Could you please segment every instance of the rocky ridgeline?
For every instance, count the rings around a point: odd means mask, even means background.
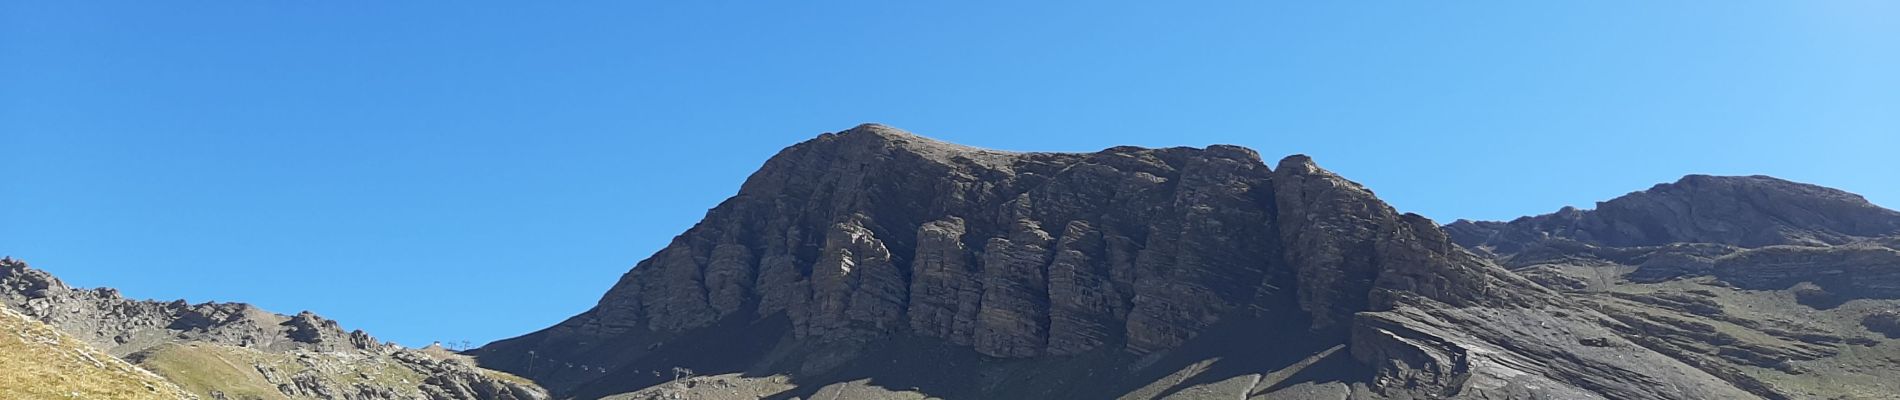
[[[297,374],[278,373],[268,365],[255,365],[265,382],[278,387],[283,395],[299,398],[344,399],[407,399],[420,395],[430,399],[544,399],[547,394],[536,386],[499,380],[466,363],[439,359],[379,341],[361,330],[345,331],[335,322],[306,311],[290,317],[271,313],[243,303],[198,303],[125,300],[116,290],[105,288],[86,290],[72,288],[45,271],[31,268],[20,260],[0,258],[0,303],[119,357],[137,361],[153,356],[146,353],[170,344],[200,343],[295,355],[311,368]],[[349,369],[335,364],[385,362],[427,377],[406,387],[387,387],[360,383],[344,384],[322,376],[318,371]]]
[[[1552,241],[1571,241],[1607,247],[1661,246],[1679,243],[1721,244],[1751,248],[1774,245],[1838,245],[1871,238],[1900,234],[1900,212],[1877,207],[1858,195],[1834,189],[1762,176],[1723,176],[1689,175],[1674,183],[1663,184],[1597,204],[1593,211],[1566,207],[1555,213],[1521,218],[1509,222],[1457,221],[1444,227],[1459,244],[1476,249],[1489,249],[1501,254],[1515,254]]]
[[[0,260],[0,297],[8,305],[94,344],[116,356],[122,357],[141,350],[180,339],[280,351],[297,349],[334,350],[350,344],[340,339],[349,336],[333,323],[309,313],[289,317],[268,313],[247,304],[210,302],[193,305],[183,301],[163,302],[126,300],[115,289],[105,288],[82,290],[69,287],[49,273],[29,267],[18,259]],[[299,341],[288,335],[291,331],[301,332]]]
[[[708,212],[705,219],[624,275],[595,308],[535,334],[491,344],[477,352],[484,364],[531,377],[560,391],[599,386],[620,376],[531,369],[536,359],[572,360],[593,365],[615,365],[688,353],[711,357],[720,347],[695,344],[693,338],[720,334],[731,321],[783,321],[789,343],[869,343],[905,337],[929,338],[991,357],[982,365],[1098,354],[1154,354],[1170,352],[1227,321],[1258,317],[1323,340],[1338,340],[1370,378],[1276,398],[1432,398],[1456,395],[1493,398],[1748,398],[1733,384],[1626,340],[1616,332],[1625,327],[1464,250],[1427,218],[1396,212],[1363,187],[1320,168],[1305,156],[1288,157],[1270,169],[1252,150],[1229,146],[1154,149],[1119,147],[1093,153],[1010,153],[945,144],[883,126],[866,125],[790,147],[768,161],[733,197]],[[794,374],[823,372],[808,354]]]

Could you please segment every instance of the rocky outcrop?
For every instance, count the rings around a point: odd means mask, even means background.
[[[1532,306],[1548,299],[1549,293],[1542,287],[1487,263],[1452,243],[1447,235],[1426,218],[1415,214],[1400,214],[1358,184],[1317,167],[1306,156],[1293,156],[1282,161],[1274,176],[1280,216],[1279,225],[1287,262],[1298,271],[1301,306],[1314,314],[1315,328],[1321,328],[1355,311],[1364,310],[1369,300],[1373,309],[1392,307],[1404,297],[1414,296],[1457,307],[1482,306]]]
[[[290,357],[306,363],[329,365],[286,376],[265,363],[253,366],[268,384],[277,386],[283,394],[294,398],[403,399],[420,397],[435,400],[532,400],[548,398],[545,391],[531,384],[507,381],[460,361],[441,360],[380,341],[360,330],[346,331],[336,322],[306,311],[293,316],[276,315],[244,303],[199,303],[127,300],[110,288],[83,290],[70,287],[46,271],[35,269],[20,260],[0,258],[0,303],[120,357],[136,361],[157,358],[150,352],[180,344],[234,347]],[[409,373],[425,377],[427,381],[387,384],[341,383],[314,372],[320,370],[352,370],[351,366],[330,364],[361,364],[362,370],[381,371],[380,363],[397,361]],[[167,365],[141,363],[162,375],[181,372],[166,369]],[[216,397],[216,388],[202,395]]]
[[[799,331],[804,335],[841,338],[886,331],[895,327],[902,321],[902,304],[908,289],[894,264],[892,252],[867,227],[854,220],[836,224],[826,236],[827,241],[809,279],[811,288],[809,305],[793,309],[798,312]]]
[[[1122,321],[1129,311],[1129,304],[1118,294],[1128,291],[1117,287],[1115,265],[1133,266],[1131,262],[1111,262],[1108,239],[1097,229],[1083,221],[1076,221],[1068,224],[1061,234],[1063,239],[1056,244],[1053,259],[1048,270],[1049,298],[1051,302],[1049,336],[1047,347],[1049,355],[1069,355],[1082,353],[1105,346],[1119,336]],[[1125,275],[1133,272],[1123,270],[1119,273]]]
[[[1049,312],[1048,281],[1045,274],[1053,238],[1033,221],[1019,221],[1007,238],[991,238],[986,246],[983,259],[983,295],[980,299],[973,341],[976,350],[985,354],[1004,357],[1028,357],[1040,354],[1047,343]]]
[[[537,387],[497,378],[463,362],[427,356],[419,352],[396,352],[389,357],[400,365],[426,377],[419,387],[423,395],[432,400],[471,399],[534,400],[548,398],[548,394]]]
[[[1889,338],[1900,338],[1900,310],[1882,310],[1870,314],[1864,317],[1862,321],[1863,326],[1870,330],[1881,334]]]
[[[1281,240],[1286,246],[1283,256],[1287,265],[1295,266],[1300,308],[1313,316],[1315,328],[1326,328],[1349,321],[1351,315],[1366,308],[1371,287],[1381,272],[1379,253],[1373,248],[1401,233],[1398,226],[1390,226],[1397,219],[1363,187],[1319,170],[1308,157],[1294,156],[1282,161],[1274,175],[1276,205],[1280,216],[1278,225]]]
[[[961,218],[951,217],[927,223],[919,227],[916,240],[917,246],[913,260],[914,270],[910,292],[913,300],[908,311],[911,329],[923,335],[949,339],[956,344],[969,345],[976,322],[978,307],[983,291],[971,252],[964,244],[965,224]]]
[[[1036,393],[1077,393],[1069,388],[1148,374],[1141,370],[1189,349],[1224,348],[1226,344],[1193,344],[1216,330],[1224,337],[1294,335],[1314,344],[1266,351],[1265,359],[1289,357],[1311,366],[1346,346],[1356,368],[1380,379],[1328,387],[1361,387],[1372,398],[1745,398],[1750,395],[1721,379],[1622,339],[1605,317],[1461,248],[1428,218],[1396,212],[1361,185],[1320,168],[1305,156],[1290,156],[1271,168],[1250,150],[1229,146],[1154,149],[1118,147],[1087,154],[1001,152],[941,143],[883,126],[866,125],[792,146],[771,159],[731,198],[709,211],[705,219],[625,275],[595,308],[540,332],[491,344],[475,352],[486,365],[526,375],[568,394],[626,393],[660,383],[645,372],[685,364],[756,377],[782,372],[803,380],[852,370],[855,363],[907,365],[902,355],[861,353],[904,343],[904,351],[970,352],[984,356],[966,369],[981,371],[1022,363],[1140,357],[1130,368],[1081,368]],[[604,374],[534,368],[549,362],[621,366]],[[995,377],[983,372],[976,397],[1001,397]]]
[[[1788,289],[1802,283],[1815,284],[1822,292],[1807,303],[1834,305],[1853,299],[1865,298],[1900,299],[1900,251],[1880,246],[1858,245],[1852,246],[1812,247],[1780,246],[1742,251],[1716,260],[1711,274],[1721,280],[1747,289]]]

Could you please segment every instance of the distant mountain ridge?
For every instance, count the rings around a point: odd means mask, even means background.
[[[1655,187],[1598,203],[1596,209],[1584,210],[1568,207],[1551,214],[1520,218],[1509,222],[1479,222],[1460,220],[1444,227],[1460,245],[1470,248],[1498,248],[1505,253],[1517,252],[1523,245],[1546,240],[1570,240],[1584,243],[1619,247],[1663,245],[1682,242],[1723,244],[1746,247],[1843,244],[1860,239],[1900,234],[1900,212],[1881,208],[1850,192],[1763,176],[1723,176],[1689,175],[1674,183],[1659,184]]]

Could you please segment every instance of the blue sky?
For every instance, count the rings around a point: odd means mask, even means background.
[[[1119,145],[1245,144],[1270,158],[1298,152],[1371,187],[1395,206],[1446,222],[1459,218],[1502,219],[1601,200],[1691,173],[1773,175],[1856,191],[1883,205],[1900,207],[1900,2],[1881,1],[1031,2],[912,1],[814,2],[116,2],[0,3],[0,253],[20,257],[82,286],[114,286],[134,297],[251,302],[285,314],[308,309],[412,346],[438,340],[485,342],[542,328],[589,307],[620,274],[697,220],[779,147],[873,120],[954,142],[1009,150],[1088,151]]]

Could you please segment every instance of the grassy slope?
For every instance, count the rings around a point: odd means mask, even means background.
[[[51,327],[10,310],[0,309],[0,399],[185,399],[194,397],[172,383],[60,333]]]
[[[352,353],[269,353],[247,348],[205,343],[166,344],[133,356],[139,365],[166,377],[189,391],[206,397],[213,391],[222,392],[232,398],[252,398],[270,400],[291,400],[269,382],[256,366],[263,365],[274,369],[281,379],[287,379],[304,371],[313,370],[325,379],[346,388],[358,383],[390,388],[403,395],[420,396],[419,386],[426,377],[381,356],[370,357]],[[467,357],[438,349],[425,349],[423,353],[436,358],[466,361]],[[483,370],[485,374],[500,380],[531,384],[528,380],[503,373]]]
[[[347,387],[359,383],[392,388],[403,394],[415,394],[415,389],[424,377],[389,360],[377,358],[345,358],[341,355],[314,353],[292,354],[269,353],[241,347],[203,343],[166,344],[133,356],[142,366],[168,378],[194,393],[206,395],[213,391],[219,391],[236,398],[287,399],[258,369],[259,365],[268,366],[285,380],[305,370],[314,370],[325,379]]]
[[[165,376],[191,392],[208,396],[211,391],[220,391],[233,398],[254,398],[270,400],[287,399],[274,385],[269,383],[253,366],[253,360],[263,358],[273,358],[257,352],[249,352],[242,349],[211,345],[190,344],[186,345],[165,345],[139,355],[140,365]]]

